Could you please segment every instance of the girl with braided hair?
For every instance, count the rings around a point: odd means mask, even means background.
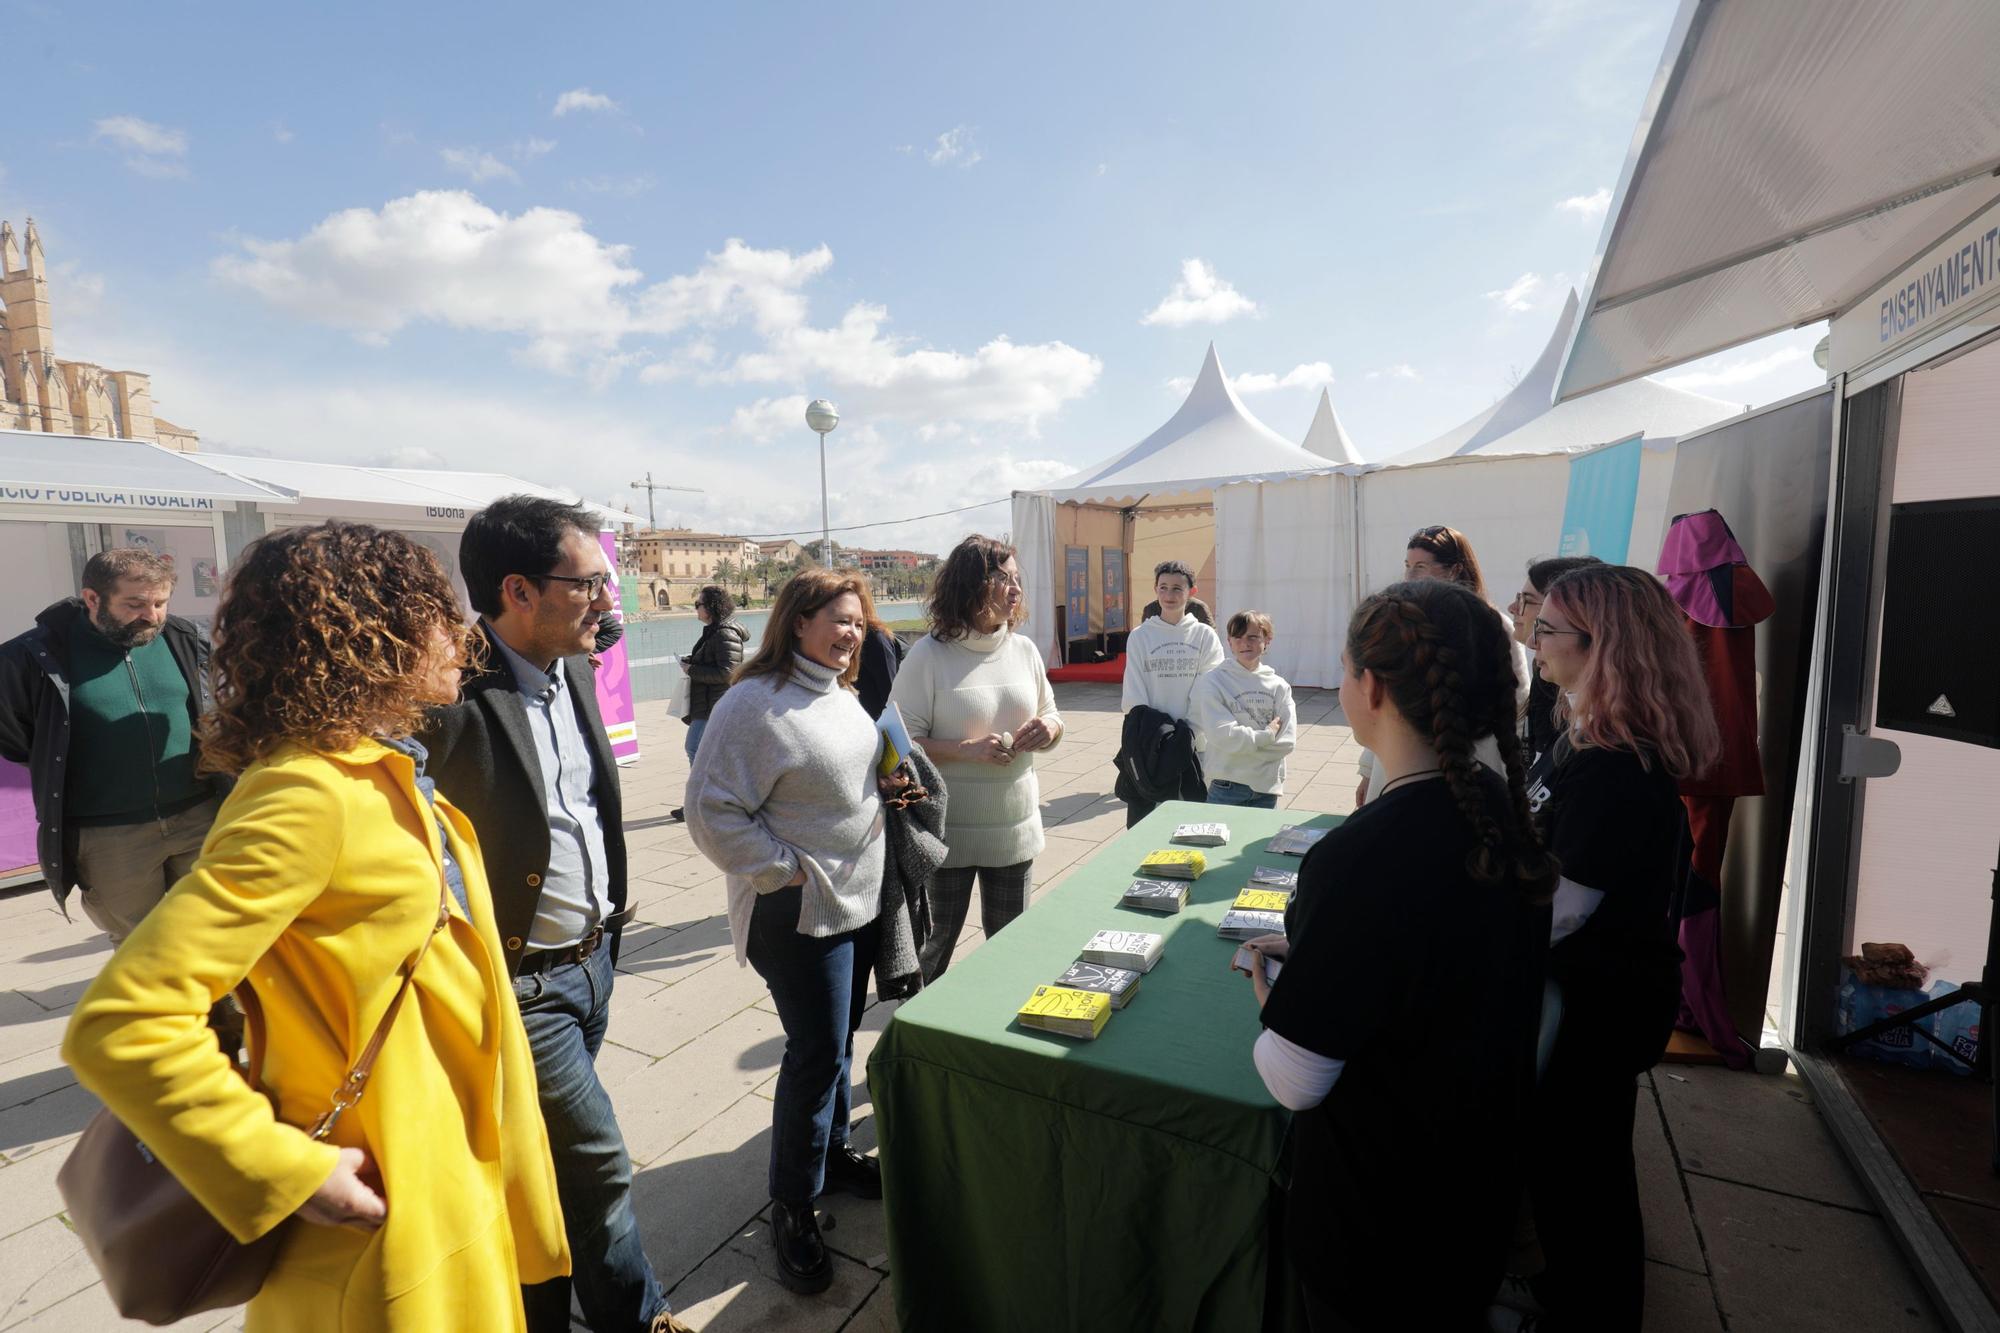
[[[1451,582],[1396,584],[1362,602],[1348,627],[1341,698],[1355,736],[1381,757],[1384,777],[1375,799],[1323,839],[1302,864],[1285,934],[1251,941],[1259,963],[1251,972],[1264,1027],[1252,1055],[1271,1095],[1294,1111],[1294,1157],[1285,1227],[1315,1329],[1478,1329],[1500,1278],[1518,1198],[1541,1006],[1555,868],[1534,834],[1525,801],[1523,763],[1514,731],[1516,680],[1507,627],[1481,597]],[[1504,778],[1477,761],[1474,747],[1490,737],[1499,748]],[[1276,982],[1266,982],[1263,958],[1284,960]]]
[[[1545,1318],[1536,1329],[1637,1330],[1643,1309],[1644,1245],[1632,1148],[1636,1077],[1660,1059],[1678,1014],[1682,973],[1669,902],[1683,875],[1688,847],[1678,782],[1709,767],[1720,743],[1696,651],[1679,609],[1654,575],[1629,566],[1593,565],[1566,572],[1551,583],[1529,634],[1540,672],[1561,691],[1554,714],[1559,736],[1529,774],[1530,804],[1562,874],[1554,899],[1550,976],[1562,988],[1563,1016],[1538,1094],[1530,1187],[1546,1268],[1531,1287]]]

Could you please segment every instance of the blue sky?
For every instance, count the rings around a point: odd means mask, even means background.
[[[644,507],[625,484],[645,471],[704,493],[661,496],[662,518],[764,533],[818,525],[817,455],[802,404],[826,395],[846,417],[830,440],[837,526],[975,502],[1054,479],[1136,442],[1170,414],[1211,338],[1253,411],[1283,436],[1302,438],[1323,383],[1367,458],[1412,447],[1491,402],[1540,351],[1568,286],[1582,281],[1672,14],[1671,0],[1490,0],[1386,5],[940,5],[217,7],[121,6],[86,41],[54,7],[16,7],[9,25],[15,105],[36,109],[0,146],[0,217],[36,216],[51,260],[59,355],[152,372],[158,409],[220,451],[501,470]],[[1665,378],[1736,402],[1766,402],[1816,384],[1810,329],[1721,355]],[[856,545],[933,545],[1008,521],[1001,505],[958,518],[854,534]]]

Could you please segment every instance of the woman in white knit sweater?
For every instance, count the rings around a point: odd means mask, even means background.
[[[963,540],[945,559],[936,577],[927,607],[931,631],[909,651],[890,694],[914,741],[938,764],[950,794],[944,835],[950,853],[929,886],[932,933],[920,951],[926,983],[945,972],[967,915],[975,877],[980,888],[982,929],[990,936],[1022,913],[1028,901],[1033,859],[1044,846],[1034,754],[1057,745],[1063,729],[1039,650],[1013,630],[1023,617],[1022,588],[1013,548],[976,534]]]
[[[824,1291],[834,1274],[812,1207],[814,1196],[835,1189],[881,1198],[879,1166],[848,1143],[853,1036],[862,1015],[881,898],[885,851],[878,779],[879,733],[853,691],[871,611],[866,585],[853,571],[813,569],[799,573],[782,588],[758,649],[715,705],[690,775],[684,808],[695,845],[727,875],[728,917],[739,964],[749,963],[767,983],[785,1032],[785,1048],[775,1091],[769,1177],[778,1276],[796,1292]]]

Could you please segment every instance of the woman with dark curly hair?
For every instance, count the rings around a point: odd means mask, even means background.
[[[1254,1063],[1273,1097],[1296,1113],[1285,1229],[1315,1329],[1483,1329],[1482,1316],[1501,1277],[1519,1194],[1548,946],[1549,896],[1557,875],[1530,822],[1515,724],[1513,656],[1502,618],[1470,590],[1441,580],[1395,584],[1363,601],[1347,629],[1341,703],[1356,737],[1380,756],[1385,777],[1376,798],[1324,838],[1303,862],[1285,933],[1250,941],[1254,953],[1284,962],[1273,984],[1260,960],[1250,973],[1265,1027],[1253,1050]],[[1476,745],[1489,737],[1498,743],[1504,777],[1477,761]]]
[[[974,881],[978,879],[984,933],[992,935],[1020,915],[1029,900],[1033,859],[1044,847],[1034,754],[1056,746],[1064,732],[1039,649],[1013,629],[1025,618],[1019,570],[1013,547],[976,534],[965,539],[941,563],[928,603],[929,633],[910,650],[889,693],[913,740],[941,767],[948,790],[944,837],[950,853],[929,884],[932,932],[920,951],[926,983],[946,971],[968,912]]]
[[[246,1314],[250,1330],[523,1329],[521,1285],[567,1274],[569,1259],[528,1044],[508,980],[475,831],[423,776],[424,752],[411,738],[427,706],[454,700],[470,637],[438,559],[399,533],[329,522],[267,535],[244,551],[216,619],[217,710],[204,719],[204,764],[239,776],[194,866],[112,957],[77,1007],[64,1041],[64,1059],[239,1241],[248,1242],[290,1221],[271,1272]],[[262,1096],[236,1075],[203,1024],[211,1003],[246,985],[264,1016]],[[379,1028],[385,1039],[359,1097],[321,1137],[310,1132]],[[410,995],[392,1010],[407,971]]]

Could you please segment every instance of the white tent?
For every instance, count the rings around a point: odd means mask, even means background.
[[[1313,420],[1303,443],[1303,448],[1334,465],[1356,464],[1362,461],[1358,450],[1333,408],[1328,390],[1323,388]]]
[[[1277,480],[1327,468],[1328,459],[1280,436],[1252,415],[1229,385],[1212,343],[1186,400],[1167,422],[1135,445],[1060,482],[1048,491],[1013,493],[1013,529],[1029,612],[1023,631],[1033,636],[1051,666],[1062,660],[1055,609],[1066,600],[1057,592],[1066,575],[1063,548],[1088,550],[1091,633],[1104,631],[1104,551],[1122,552],[1130,567],[1118,598],[1126,602],[1124,630],[1137,623],[1129,591],[1156,559],[1180,558],[1196,568],[1207,597],[1214,567],[1214,487],[1237,482]],[[1083,637],[1080,627],[1069,627],[1072,637]]]

